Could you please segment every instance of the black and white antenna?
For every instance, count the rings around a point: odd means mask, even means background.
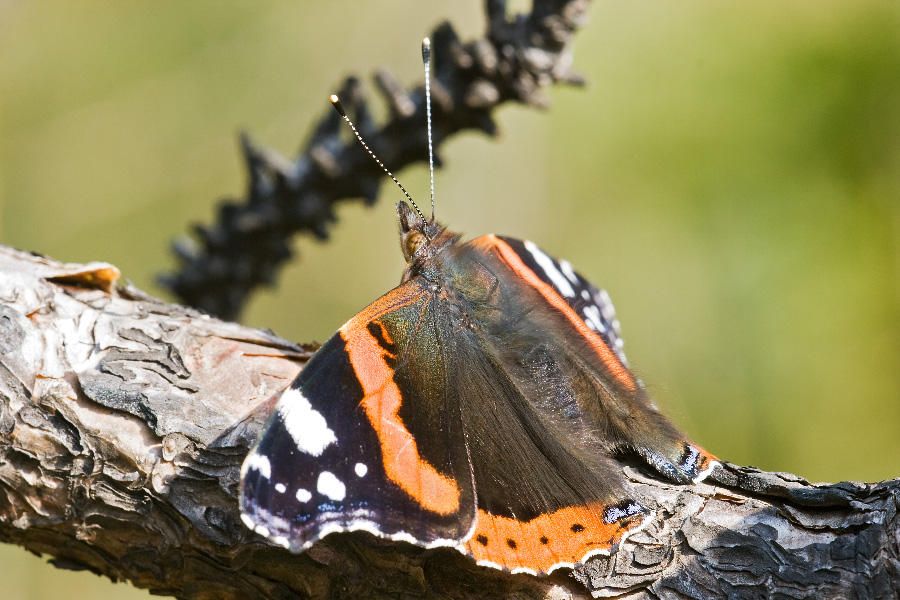
[[[435,202],[434,197],[434,158],[432,132],[431,111],[430,74],[431,50],[430,39],[426,37],[422,43],[422,53],[425,75],[426,113],[428,144],[431,199],[431,221],[434,221]],[[341,104],[337,95],[331,95],[330,100],[335,109],[348,124],[356,137],[368,153],[401,190],[424,223],[428,222],[418,206],[404,187],[368,146],[352,122]]]
[[[434,158],[432,132],[431,98],[430,81],[431,46],[429,38],[425,37],[422,43],[422,53],[425,75],[426,120],[427,124],[428,147],[429,157],[430,184],[431,204],[431,220],[434,221],[435,205],[434,182]]]
[[[338,96],[333,94],[330,98],[331,103],[340,115],[348,124],[359,141],[368,153],[385,172],[397,185],[409,201],[423,222],[428,222],[413,199],[396,177],[386,167],[368,146],[350,119],[340,102]]]

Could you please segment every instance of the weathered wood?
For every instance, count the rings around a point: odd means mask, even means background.
[[[581,598],[626,595],[630,598],[897,598],[900,584],[899,480],[873,484],[811,485],[798,477],[728,466],[710,483],[682,487],[658,480],[636,464],[622,465],[641,499],[658,510],[652,526],[629,540],[615,557],[594,559],[582,568],[544,578],[507,574],[478,566],[452,549],[423,550],[412,545],[383,541],[363,533],[331,535],[299,557],[272,546],[243,528],[236,499],[239,465],[278,395],[299,370],[310,351],[268,333],[217,320],[189,308],[166,304],[128,286],[117,286],[118,271],[108,264],[71,265],[0,247],[0,539],[49,556],[59,567],[86,569],[162,594],[186,598]]]

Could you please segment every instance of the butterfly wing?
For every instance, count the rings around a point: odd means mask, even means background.
[[[456,545],[470,534],[475,518],[474,488],[457,400],[446,393],[445,376],[448,360],[436,339],[435,294],[419,279],[394,289],[348,322],[319,350],[281,398],[277,408],[243,466],[241,495],[243,519],[252,529],[294,551],[301,551],[330,532],[363,529],[383,537],[401,539],[425,546]]]
[[[587,440],[590,433],[581,423],[564,428],[542,413],[541,403],[565,402],[554,395],[568,384],[546,372],[538,384],[519,366],[510,368],[503,357],[518,353],[515,338],[494,347],[480,341],[457,345],[457,366],[448,382],[460,400],[475,480],[478,509],[475,531],[462,549],[482,564],[520,572],[546,574],[560,567],[570,567],[597,553],[609,553],[629,534],[645,525],[650,512],[636,502],[622,484],[621,467],[614,465],[600,445],[584,442],[576,452],[567,444],[567,435]]]
[[[598,291],[565,267],[517,241],[486,236],[435,257],[434,264],[357,315],[321,348],[285,394],[243,469],[242,505],[244,520],[258,532],[298,552],[330,532],[359,529],[425,546],[453,545],[485,564],[514,571],[544,573],[582,561],[594,554],[611,552],[626,536],[646,525],[651,513],[632,498],[612,455],[632,449],[673,480],[700,479],[716,459],[689,442],[654,408],[624,362],[613,313]],[[566,277],[587,291],[592,301],[574,302],[554,276]]]
[[[587,436],[587,431],[553,429],[527,395],[537,391],[526,382],[530,374],[510,371],[467,315],[469,303],[454,291],[416,277],[374,303],[350,321],[318,351],[284,395],[243,467],[241,492],[243,519],[253,530],[295,551],[302,551],[330,532],[360,529],[425,546],[452,545],[476,558],[480,563],[515,571],[546,573],[562,566],[570,566],[595,553],[609,553],[625,536],[644,525],[650,513],[631,498],[614,474],[618,471],[598,444],[573,454],[563,435]],[[476,277],[465,264],[476,290],[490,289],[492,284]]]
[[[607,296],[574,271],[568,264],[551,258],[533,244],[509,238],[485,236],[473,242],[486,257],[491,268],[502,274],[505,268],[513,272],[499,279],[524,283],[509,293],[507,315],[530,314],[529,320],[507,319],[506,336],[534,337],[534,332],[527,331],[528,324],[537,324],[543,329],[527,361],[530,370],[559,370],[574,389],[576,404],[567,408],[590,423],[608,452],[634,451],[662,475],[681,483],[696,482],[705,478],[718,463],[716,458],[689,440],[653,404],[640,382],[627,367],[612,305]],[[515,334],[510,321],[527,325]]]
[[[657,411],[625,363],[612,306],[606,297],[571,269],[523,242],[486,235],[450,254],[435,272],[451,274],[442,287],[458,295],[447,300],[448,307],[462,307],[457,331],[465,330],[471,337],[454,334],[440,343],[451,350],[458,368],[450,374],[451,395],[459,396],[475,481],[478,509],[475,531],[463,548],[481,563],[521,571],[544,573],[579,562],[594,554],[611,552],[623,538],[646,525],[650,512],[633,499],[612,456],[629,451],[636,452],[661,473],[677,481],[701,480],[713,467],[716,459],[689,441]]]

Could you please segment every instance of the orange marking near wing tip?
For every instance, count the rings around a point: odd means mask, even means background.
[[[475,530],[465,545],[465,551],[479,562],[494,564],[509,570],[528,570],[542,575],[560,567],[573,565],[596,553],[609,553],[630,533],[643,527],[650,516],[644,513],[639,513],[612,523],[605,523],[602,517],[606,508],[598,503],[581,507],[565,507],[552,513],[541,515],[527,522],[488,513],[482,509],[478,510]]]
[[[700,470],[708,468],[712,462],[719,462],[719,460],[716,456],[701,448],[695,446],[699,452],[700,456],[702,457],[702,461],[699,466]]]
[[[530,269],[524,264],[514,250],[508,244],[491,234],[484,236],[498,252],[502,260],[517,274],[522,277],[533,287],[552,305],[566,317],[592,346],[599,355],[603,363],[612,375],[616,379],[630,391],[637,391],[637,384],[627,368],[596,332],[590,329],[568,304],[560,297],[552,287],[542,280]]]
[[[364,393],[361,404],[380,441],[386,475],[426,509],[444,515],[459,511],[460,501],[460,492],[454,480],[443,475],[419,455],[416,441],[397,415],[402,402],[401,392],[393,380],[393,373],[384,358],[391,357],[368,330],[367,325],[374,321],[380,326],[383,337],[389,343],[393,343],[384,325],[377,321],[378,317],[399,307],[415,302],[421,295],[416,293],[412,298],[407,297],[395,304],[390,304],[387,297],[383,298],[384,304],[377,302],[352,319],[340,329],[340,333],[346,344],[346,350]]]

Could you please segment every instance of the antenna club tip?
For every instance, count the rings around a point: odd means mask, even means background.
[[[423,60],[427,62],[430,60],[431,52],[431,43],[429,37],[424,37],[422,44],[422,50]]]
[[[346,114],[337,95],[332,94],[329,99],[334,107],[341,116],[346,118]]]

